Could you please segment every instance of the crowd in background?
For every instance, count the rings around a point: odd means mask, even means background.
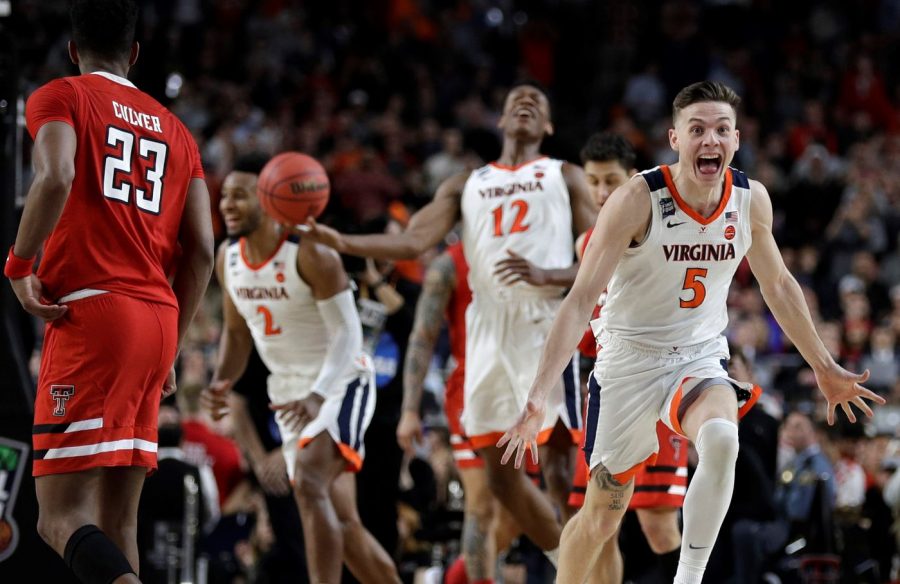
[[[348,232],[400,228],[410,213],[428,201],[443,178],[494,159],[499,153],[498,117],[506,90],[517,79],[532,78],[549,88],[555,133],[546,143],[546,153],[573,161],[588,134],[605,129],[623,134],[636,145],[641,169],[676,160],[667,138],[672,97],[685,84],[705,78],[725,82],[744,98],[738,121],[740,148],[733,164],[768,187],[775,209],[775,233],[786,262],[802,286],[821,335],[835,359],[850,370],[871,370],[868,386],[889,399],[864,426],[826,428],[814,376],[770,315],[745,263],[729,295],[729,341],[749,359],[751,374],[768,394],[758,411],[771,419],[748,424],[741,443],[760,447],[739,476],[730,531],[735,551],[751,549],[755,536],[788,517],[786,544],[796,541],[797,524],[804,521],[828,532],[816,551],[838,553],[856,572],[847,582],[887,582],[897,555],[890,513],[899,511],[900,420],[900,60],[900,0],[812,1],[741,0],[598,2],[586,0],[400,0],[305,2],[297,0],[144,0],[139,31],[141,58],[130,79],[171,108],[197,137],[213,199],[237,155],[299,150],[320,159],[330,174],[333,194],[322,220]],[[398,414],[404,338],[426,257],[419,262],[377,266],[404,299],[390,340],[373,338],[385,398],[372,431],[399,476],[399,510],[375,520],[395,523],[377,535],[411,563],[429,565],[434,549],[427,541],[453,542],[447,532],[462,497],[440,418],[442,358],[428,384],[435,397],[427,421],[433,432],[417,456],[431,462],[422,468],[388,442]],[[52,77],[75,73],[64,52],[68,25],[65,1],[15,2],[14,24],[24,96]],[[219,291],[212,289],[180,361],[181,388],[203,387],[215,360],[219,327]],[[243,461],[233,481],[218,481],[219,512],[263,517],[258,461]],[[250,581],[260,581],[259,558],[274,546],[264,520],[246,529],[230,570]],[[816,477],[832,477],[817,490],[795,493],[797,461],[816,454]],[[348,259],[348,271],[364,285],[366,264]],[[825,509],[832,520],[813,522],[814,509]],[[759,489],[741,488],[743,476],[759,482]],[[789,516],[799,499],[805,517]],[[361,498],[368,487],[365,471],[359,479]],[[721,542],[716,557],[733,557]],[[213,429],[228,435],[227,423]]]

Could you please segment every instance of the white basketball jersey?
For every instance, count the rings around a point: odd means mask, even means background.
[[[247,323],[261,358],[272,373],[316,377],[323,363],[330,337],[318,309],[310,288],[301,278],[297,270],[298,239],[291,237],[281,243],[272,257],[257,266],[248,262],[244,250],[246,242],[243,238],[228,245],[225,257],[225,286],[235,306]]]
[[[543,157],[515,167],[509,167],[492,163],[472,172],[465,185],[461,200],[463,245],[470,268],[468,279],[474,295],[489,295],[502,301],[512,298],[560,296],[563,290],[558,287],[535,287],[522,282],[509,286],[501,284],[494,272],[497,262],[510,257],[507,250],[512,250],[540,268],[556,269],[569,267],[573,262],[572,214],[569,194],[561,169],[563,161]]]
[[[747,177],[737,169],[727,168],[721,203],[710,217],[704,218],[687,206],[677,191],[667,165],[641,173],[650,190],[652,214],[649,230],[643,243],[625,251],[608,286],[608,294],[599,320],[601,327],[621,338],[658,347],[687,346],[711,340],[722,333],[728,322],[726,301],[734,273],[751,245],[750,188]]]

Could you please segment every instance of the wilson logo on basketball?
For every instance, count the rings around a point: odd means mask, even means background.
[[[329,183],[312,180],[307,180],[305,181],[292,181],[290,184],[291,192],[294,194],[301,194],[309,192],[315,193],[329,189]]]
[[[727,240],[731,240],[735,237],[736,233],[736,229],[733,225],[729,225],[725,228],[724,235]]]

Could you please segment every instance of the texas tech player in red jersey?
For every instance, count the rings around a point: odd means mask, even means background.
[[[138,9],[130,0],[76,0],[72,6],[73,39],[68,52],[82,75],[55,80],[37,90],[27,101],[26,119],[34,143],[35,180],[29,192],[15,245],[10,251],[5,271],[23,308],[47,322],[36,400],[33,438],[37,497],[41,511],[37,530],[83,582],[137,582],[136,510],[145,474],[156,466],[157,417],[160,397],[175,390],[173,363],[181,340],[204,293],[212,267],[212,239],[208,197],[196,145],[185,127],[168,111],[125,79],[139,52],[133,38]],[[33,260],[46,240],[38,274],[32,274]]]

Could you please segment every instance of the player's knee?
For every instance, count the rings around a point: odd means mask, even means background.
[[[126,514],[121,514],[114,517],[104,516],[98,527],[112,539],[115,541],[129,541],[136,538],[137,530],[137,517],[126,516]]]
[[[558,464],[545,468],[544,477],[548,491],[556,497],[564,497],[567,501],[572,481],[571,474],[564,465]]]
[[[314,502],[324,500],[330,496],[328,482],[325,478],[311,472],[301,472],[295,484],[295,489],[299,499],[303,502]]]
[[[486,490],[479,496],[470,496],[467,492],[465,500],[465,514],[478,519],[483,524],[488,525],[494,518],[496,509],[495,508],[498,504],[493,496]]]
[[[701,464],[712,465],[708,467],[724,477],[733,474],[739,448],[738,433],[737,425],[732,421],[721,418],[713,418],[703,423],[698,432],[696,446]]]
[[[50,514],[44,511],[39,511],[37,526],[37,531],[42,540],[55,550],[60,550],[64,545],[73,532],[83,525],[92,522],[87,518],[82,518],[77,516],[65,515],[56,515]]]
[[[671,526],[664,524],[659,524],[650,529],[645,531],[646,538],[651,549],[655,554],[662,554],[670,552],[679,547],[681,543],[681,537],[677,525]]]

